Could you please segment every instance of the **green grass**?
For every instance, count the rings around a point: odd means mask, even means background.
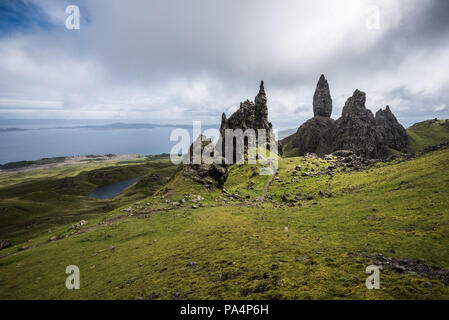
[[[409,137],[409,151],[413,152],[420,151],[427,147],[437,145],[445,142],[449,142],[449,120],[428,120],[421,122],[417,123],[407,129],[407,133]]]
[[[314,169],[319,173],[328,165],[328,161],[300,158],[281,159],[278,180],[273,181],[268,193],[275,201],[257,202],[269,177],[253,175],[258,166],[232,166],[225,187],[231,194],[237,191],[250,197],[244,202],[221,200],[221,191],[208,192],[200,185],[184,176],[168,198],[161,198],[162,192],[103,214],[98,214],[89,221],[88,227],[123,214],[123,207],[131,207],[134,215],[108,223],[104,223],[88,232],[19,252],[17,246],[1,251],[16,253],[0,259],[0,299],[205,299],[449,299],[449,287],[423,275],[401,274],[385,269],[381,272],[381,290],[370,291],[365,288],[365,268],[372,263],[371,259],[358,256],[352,252],[381,253],[389,257],[424,260],[428,264],[449,269],[449,149],[430,153],[410,161],[379,164],[365,171],[336,173],[333,177],[327,175],[295,178],[299,182],[292,182],[295,165],[301,165],[303,171]],[[65,288],[65,267],[76,264],[81,270],[81,289],[70,291]],[[186,193],[203,195],[202,207],[192,208],[193,203],[188,200],[177,209],[170,203],[184,198]],[[298,193],[302,199],[294,207],[280,206],[280,197],[287,194],[289,199]],[[53,234],[67,235],[72,232],[69,224],[55,228]],[[35,234],[30,244],[45,242],[50,234]],[[254,182],[255,190],[246,190],[249,179]],[[174,176],[165,190],[169,189],[178,176]],[[147,218],[139,214],[153,211]],[[305,200],[312,195],[314,200]]]
[[[165,180],[156,181],[140,180],[117,197],[103,200],[88,198],[87,195],[97,187],[137,177],[157,173],[168,179],[179,169],[170,163],[168,159],[159,159],[152,161],[135,161],[131,163],[124,164],[120,162],[116,163],[87,164],[43,170],[39,170],[0,175],[0,239],[7,239],[14,244],[20,244],[26,242],[45,230],[50,233],[53,227],[70,222],[76,222],[82,219],[86,220],[125,204],[151,195],[165,184]]]

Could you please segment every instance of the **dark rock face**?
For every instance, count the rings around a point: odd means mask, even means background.
[[[223,148],[225,144],[225,129],[241,129],[244,131],[248,129],[254,129],[257,136],[257,129],[265,129],[267,137],[267,148],[270,148],[270,137],[273,133],[272,129],[272,125],[268,120],[268,114],[267,99],[264,87],[264,82],[261,81],[259,92],[255,98],[254,102],[247,100],[240,103],[240,108],[227,119],[225,114],[223,112],[220,130],[221,138],[218,143],[219,144],[223,142]]]
[[[296,133],[280,141],[280,145],[285,147],[284,152],[293,152],[297,155],[304,155],[307,153],[315,153],[320,156],[322,156],[333,151],[333,138],[332,136],[335,120],[330,118],[332,111],[332,102],[328,82],[322,74],[316,88],[313,98],[313,104],[314,118],[310,119],[300,127]]]
[[[240,103],[240,108],[233,114],[228,119],[223,112],[221,121],[220,132],[221,136],[217,143],[217,150],[220,154],[214,156],[224,157],[225,153],[224,147],[225,145],[225,129],[240,129],[244,131],[248,129],[254,129],[256,134],[258,129],[265,129],[267,138],[267,148],[270,149],[270,138],[273,134],[272,125],[268,120],[268,114],[267,99],[264,87],[264,82],[261,80],[260,88],[258,93],[253,102],[248,100]],[[189,164],[184,167],[184,174],[190,177],[194,180],[204,185],[206,189],[213,190],[215,187],[222,188],[228,176],[228,166],[225,164],[208,164],[202,163],[200,164]],[[193,145],[201,143],[201,152],[212,141],[201,135],[192,145],[189,152],[190,162],[193,160]],[[219,149],[221,145],[224,149]]]
[[[332,111],[332,102],[328,82],[322,74],[317,85],[313,100],[314,117],[303,124],[296,133],[282,140],[283,150],[287,155],[302,156],[308,153],[314,153],[320,156],[339,150],[350,150],[356,155],[366,159],[376,159],[385,157],[391,149],[402,151],[406,150],[408,143],[408,137],[406,131],[399,123],[388,106],[385,110],[379,110],[374,118],[373,113],[365,107],[366,97],[365,93],[358,90],[346,101],[341,117],[336,121],[330,118]]]
[[[385,110],[380,109],[376,114],[375,119],[378,131],[380,135],[381,142],[386,146],[393,149],[402,151],[407,148],[408,141],[408,137],[405,128],[399,123],[394,115],[390,109],[388,105]]]
[[[318,116],[325,117],[329,118],[332,113],[332,101],[329,88],[328,82],[322,74],[317,84],[316,90],[314,94],[313,101],[313,107],[314,117]]]
[[[343,109],[342,116],[336,122],[333,136],[335,137],[334,150],[350,150],[360,156],[367,158],[379,158],[385,154],[385,149],[382,145],[380,135],[377,129],[376,122],[372,112],[365,107],[366,97],[365,93],[356,89],[352,97],[348,98]]]
[[[228,176],[228,170],[226,165],[222,164],[216,164],[214,163],[210,164],[202,163],[200,164],[192,164],[185,165],[184,170],[184,175],[189,176],[193,180],[201,184],[208,190],[212,190],[216,188],[222,188]],[[211,143],[211,140],[204,136],[205,135],[200,135],[197,139],[191,146],[189,150],[189,154],[185,155],[186,157],[190,158],[190,163],[193,163],[194,159],[193,152],[195,144],[199,144],[201,149],[201,154],[205,147]]]
[[[255,104],[251,101],[247,100],[244,102],[240,103],[240,107],[228,120],[223,112],[220,130],[221,135],[224,137],[225,129],[240,129],[245,130],[250,128],[255,130],[260,129],[264,129],[271,132],[272,128],[272,124],[268,120],[268,115],[267,98],[265,93],[263,80],[261,81],[259,93],[255,98]]]
[[[299,154],[303,155],[309,153],[315,153],[319,156],[323,156],[333,151],[333,147],[332,143],[333,139],[332,136],[335,120],[327,117],[316,116],[302,125],[295,134],[281,141],[281,143],[289,146],[289,149],[296,149]]]

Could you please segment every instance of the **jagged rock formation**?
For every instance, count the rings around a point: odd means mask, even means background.
[[[257,129],[266,129],[267,144],[267,148],[270,149],[270,139],[273,134],[272,125],[268,120],[268,114],[267,99],[264,87],[264,82],[261,80],[260,88],[258,93],[253,102],[248,100],[240,103],[240,108],[233,114],[228,119],[223,112],[220,130],[221,136],[217,143],[216,149],[219,154],[213,156],[224,158],[225,154],[225,129],[241,129],[244,131],[248,129],[254,129],[257,137]],[[221,188],[226,180],[228,175],[228,166],[225,164],[193,164],[194,157],[193,154],[194,146],[200,146],[202,152],[206,146],[212,142],[201,134],[189,149],[189,154],[185,156],[190,158],[189,165],[184,166],[184,174],[190,177],[194,180],[204,185],[207,189],[211,190],[217,187]]]
[[[240,108],[227,119],[225,113],[222,114],[222,119],[220,129],[221,138],[218,142],[218,146],[222,143],[224,149],[225,141],[225,129],[240,129],[244,130],[249,129],[254,129],[257,136],[257,129],[262,129],[266,130],[267,142],[267,148],[270,149],[270,137],[273,133],[272,129],[272,125],[268,120],[268,114],[267,99],[264,87],[264,82],[261,80],[259,91],[253,103],[250,99],[240,103]]]
[[[331,119],[330,116],[332,112],[332,101],[328,83],[324,75],[321,75],[316,88],[313,99],[313,105],[314,117],[303,124],[294,135],[281,140],[281,145],[285,147],[283,151],[287,155],[304,155],[307,153],[315,153],[320,156],[333,152],[333,137],[332,137],[335,120]]]
[[[330,118],[332,111],[332,101],[329,88],[328,82],[324,76],[325,75],[321,75],[316,88],[313,99],[313,111],[315,117],[320,116]]]
[[[380,135],[381,142],[386,146],[392,149],[403,151],[407,148],[408,141],[408,137],[405,128],[399,123],[394,115],[391,111],[389,106],[386,106],[385,110],[380,109],[375,115],[375,119],[378,131]]]
[[[385,154],[385,149],[381,142],[380,134],[377,128],[374,116],[370,110],[366,109],[365,105],[366,99],[366,95],[363,91],[356,90],[352,97],[348,98],[343,109],[342,116],[336,122],[334,132],[335,141],[334,144],[334,150],[350,150],[354,152],[358,155],[367,158],[379,158]]]
[[[296,133],[280,141],[284,147],[283,153],[288,156],[297,156],[309,153],[315,153],[320,156],[339,150],[349,150],[364,158],[381,158],[387,155],[390,149],[404,151],[408,144],[408,138],[405,130],[399,123],[388,106],[385,110],[381,110],[376,113],[376,117],[365,107],[366,97],[365,93],[358,90],[347,100],[340,118],[336,122],[330,118],[332,111],[332,101],[328,83],[323,74],[319,79],[313,100],[314,117],[303,124]]]
[[[259,92],[255,98],[255,103],[249,100],[241,103],[239,109],[227,119],[225,113],[222,114],[222,119],[220,128],[220,132],[223,137],[226,129],[240,129],[245,130],[249,128],[257,130],[258,129],[264,129],[268,132],[272,132],[272,124],[268,120],[268,114],[267,99],[264,88],[264,82],[261,81]]]

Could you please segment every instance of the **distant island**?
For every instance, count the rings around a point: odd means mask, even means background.
[[[106,124],[102,125],[91,125],[69,126],[60,126],[44,128],[32,128],[28,129],[22,128],[0,128],[0,132],[26,131],[33,130],[40,130],[63,129],[97,129],[101,130],[118,129],[141,129],[164,128],[182,128],[187,129],[192,128],[192,125],[178,124],[163,124],[141,123],[119,123]],[[203,127],[210,128],[219,127],[219,124],[213,125],[202,125]]]

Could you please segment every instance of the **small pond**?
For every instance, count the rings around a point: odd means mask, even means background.
[[[118,195],[124,190],[133,184],[136,180],[140,178],[141,177],[137,177],[131,179],[111,184],[99,187],[93,191],[87,196],[91,198],[101,199],[105,199],[112,198]]]

